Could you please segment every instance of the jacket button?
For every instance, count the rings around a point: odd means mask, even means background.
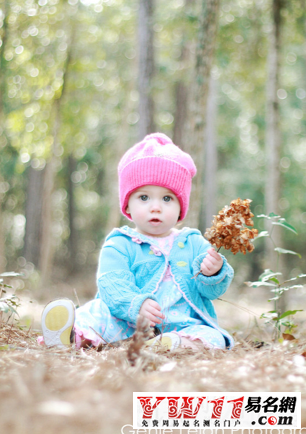
[[[185,247],[184,244],[185,243],[179,242],[178,241],[178,245],[180,248],[184,248]]]

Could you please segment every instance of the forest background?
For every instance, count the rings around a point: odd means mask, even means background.
[[[185,224],[197,227],[203,232],[210,226],[213,214],[237,197],[252,199],[252,209],[255,215],[272,212],[279,214],[298,230],[299,236],[289,231],[276,235],[277,245],[305,255],[306,199],[306,0],[279,1],[250,0],[208,1],[185,0],[154,1],[118,0],[1,0],[0,7],[0,150],[0,271],[19,271],[24,277],[13,279],[14,290],[29,289],[81,277],[93,281],[101,245],[106,235],[113,227],[128,223],[119,213],[117,186],[117,165],[122,153],[149,132],[159,131],[169,135],[175,143],[192,154],[199,169],[193,192],[190,212]],[[245,290],[244,280],[255,280],[265,267],[275,268],[264,237],[255,241],[256,251],[245,256],[223,252],[236,270],[235,287],[240,291]],[[294,255],[284,255],[283,267],[289,278],[303,271],[303,260]],[[265,230],[264,220],[255,218],[255,228]],[[305,288],[299,288],[299,295],[305,294]],[[90,297],[96,292],[92,286]]]

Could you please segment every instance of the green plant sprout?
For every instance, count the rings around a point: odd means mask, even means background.
[[[280,340],[282,329],[283,326],[285,328],[284,332],[290,334],[296,326],[290,318],[288,318],[303,310],[298,309],[294,310],[289,310],[285,312],[281,313],[279,307],[279,300],[285,291],[302,288],[304,285],[290,284],[301,278],[306,277],[306,274],[300,274],[292,278],[282,281],[281,277],[283,273],[269,269],[265,269],[265,271],[259,276],[259,280],[254,282],[246,282],[247,285],[252,288],[265,287],[269,288],[273,295],[274,296],[267,301],[274,303],[274,310],[272,310],[262,314],[261,317],[267,319],[266,323],[271,323],[274,325],[275,335],[275,339]],[[287,254],[296,255],[300,258],[302,257],[299,253],[281,248],[276,246],[272,237],[272,234],[274,226],[280,226],[298,235],[296,229],[286,221],[286,219],[274,213],[270,213],[268,216],[263,214],[256,216],[259,218],[264,218],[271,221],[272,227],[270,233],[267,231],[263,231],[259,233],[256,239],[264,237],[269,237],[274,246],[274,249],[277,253],[277,270],[279,265],[279,258],[281,254]]]
[[[7,272],[5,273],[0,274],[0,320],[2,323],[3,319],[3,313],[8,314],[8,316],[7,323],[13,315],[18,315],[17,309],[20,305],[20,301],[18,297],[14,294],[11,295],[6,297],[2,295],[7,293],[6,288],[8,288],[12,289],[12,286],[9,285],[4,283],[4,279],[2,278],[9,277],[13,277],[20,276],[20,274],[19,273],[11,272]]]

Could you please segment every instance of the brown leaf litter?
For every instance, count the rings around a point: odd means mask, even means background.
[[[132,391],[161,391],[165,392],[180,391],[206,392],[247,391],[302,391],[302,408],[306,410],[306,339],[286,341],[282,344],[275,344],[266,341],[257,349],[254,343],[241,340],[237,342],[233,350],[206,350],[196,353],[191,350],[179,348],[172,353],[156,346],[155,350],[145,350],[143,336],[146,324],[139,325],[138,336],[128,341],[123,341],[119,347],[115,348],[104,346],[100,353],[94,349],[78,351],[72,348],[62,349],[47,348],[36,344],[37,333],[20,329],[16,326],[3,324],[0,331],[0,396],[1,432],[13,434],[29,433],[34,434],[71,434],[83,434],[87,433],[112,434],[120,433],[123,425],[132,424]]]

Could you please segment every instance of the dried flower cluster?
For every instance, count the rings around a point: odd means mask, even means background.
[[[253,202],[249,199],[242,200],[239,198],[232,201],[230,206],[225,206],[214,218],[211,228],[207,229],[204,235],[207,240],[218,248],[223,247],[228,250],[231,250],[234,255],[240,251],[245,254],[254,250],[254,246],[250,241],[258,235],[257,229],[250,229],[244,226],[253,226],[254,224],[251,218],[255,215],[250,212],[250,203]]]

